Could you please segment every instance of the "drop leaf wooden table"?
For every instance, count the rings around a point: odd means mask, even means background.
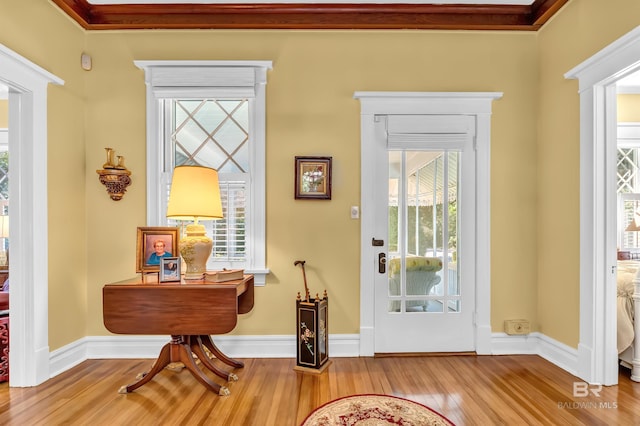
[[[228,333],[236,327],[238,315],[251,311],[254,303],[254,280],[252,275],[245,275],[243,279],[219,283],[192,280],[168,283],[144,282],[140,277],[133,279],[105,285],[103,289],[103,313],[104,325],[110,332],[118,334],[153,335],[170,335],[171,339],[162,349],[151,370],[140,375],[137,382],[120,388],[120,393],[128,393],[147,383],[158,373],[171,363],[182,363],[201,384],[220,395],[229,395],[228,388],[212,381],[196,363],[197,358],[202,366],[227,381],[237,380],[237,376],[214,365],[207,351],[220,361],[235,368],[240,368],[244,366],[242,362],[228,357],[220,351],[210,336]]]

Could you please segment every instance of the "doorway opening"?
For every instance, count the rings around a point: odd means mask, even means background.
[[[617,96],[616,83],[640,69],[640,27],[637,27],[565,74],[565,79],[579,79],[580,107],[580,337],[578,347],[577,376],[588,382],[609,385],[618,384],[617,323],[616,317],[617,233],[617,206],[616,198]]]
[[[64,84],[62,80],[9,49],[0,44],[0,83],[8,86],[8,141],[12,173],[9,186],[12,220],[9,227],[12,238],[9,272],[11,279],[10,306],[21,315],[12,316],[10,326],[10,370],[9,385],[13,387],[35,386],[49,379],[48,312],[48,268],[47,169],[47,90],[49,84]]]

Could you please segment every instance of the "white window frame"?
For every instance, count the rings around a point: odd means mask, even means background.
[[[247,226],[251,231],[246,237],[248,264],[244,271],[254,275],[255,285],[264,285],[269,270],[266,266],[266,231],[265,180],[266,158],[265,151],[266,139],[265,118],[266,114],[265,91],[267,70],[272,69],[272,61],[134,61],[134,64],[145,72],[147,114],[147,226],[167,226],[166,211],[163,211],[163,190],[168,184],[168,175],[164,169],[165,164],[162,140],[164,132],[164,116],[160,100],[171,98],[192,98],[196,99],[213,98],[249,98],[251,103],[250,112],[251,137],[250,142],[250,172]]]

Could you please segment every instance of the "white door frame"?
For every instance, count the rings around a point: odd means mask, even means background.
[[[617,218],[614,186],[611,181],[615,175],[615,165],[611,148],[617,144],[616,100],[615,83],[622,78],[640,69],[640,26],[636,28],[600,51],[565,74],[565,79],[579,79],[580,109],[580,335],[578,347],[578,376],[587,382],[614,385],[618,383],[618,364],[616,346],[616,230],[615,225]]]
[[[48,343],[48,214],[47,191],[47,91],[49,83],[63,85],[62,80],[0,44],[0,81],[9,87],[9,141],[11,178],[9,183],[11,220],[10,224],[11,246],[10,278],[12,283],[10,293],[10,386],[15,387],[35,386],[49,379],[50,353]]]
[[[490,299],[490,121],[492,101],[502,97],[502,93],[494,92],[355,92],[354,97],[361,102],[361,254],[360,279],[360,356],[374,356],[374,274],[377,266],[374,261],[375,251],[371,243],[374,230],[374,221],[373,208],[374,204],[373,185],[376,168],[373,156],[368,147],[375,134],[375,121],[377,115],[440,114],[453,114],[475,115],[477,126],[475,146],[476,152],[476,180],[477,212],[475,224],[477,256],[475,266],[475,271],[477,283],[475,307],[476,314],[475,325],[475,345],[477,354],[490,354],[492,350],[491,346]]]

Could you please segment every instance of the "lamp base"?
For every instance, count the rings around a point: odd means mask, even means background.
[[[184,277],[185,280],[202,280],[206,271],[207,260],[211,254],[213,242],[206,234],[204,226],[197,224],[193,224],[186,227],[186,234],[179,242],[179,248],[180,254],[184,260],[186,265],[186,271]]]

